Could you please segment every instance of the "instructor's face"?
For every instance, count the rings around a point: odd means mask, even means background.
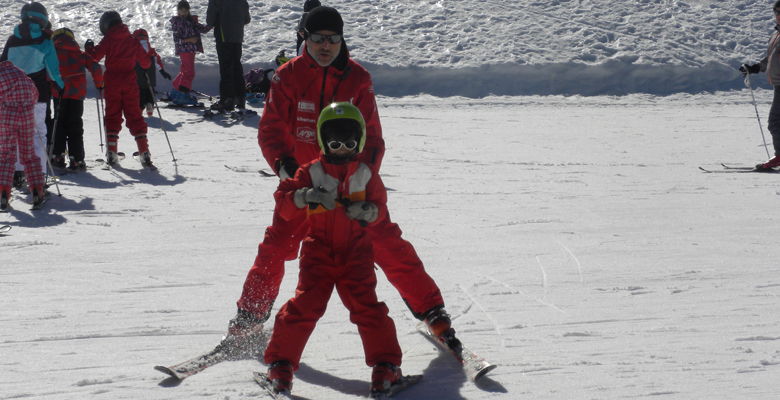
[[[327,67],[333,62],[340,52],[342,42],[333,44],[330,40],[322,40],[319,44],[309,38],[306,39],[306,48],[309,53],[317,62],[320,66]],[[317,34],[328,36],[332,35],[336,35],[336,32],[326,30],[314,32]]]

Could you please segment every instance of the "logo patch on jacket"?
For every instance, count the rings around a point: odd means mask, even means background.
[[[316,132],[309,127],[298,127],[296,134],[297,139],[300,141],[313,144],[316,143]]]
[[[314,113],[315,111],[315,106],[313,102],[304,101],[300,101],[298,104],[298,110],[299,112],[303,112]]]

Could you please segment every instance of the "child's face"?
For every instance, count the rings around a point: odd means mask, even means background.
[[[177,10],[178,16],[182,17],[186,17],[189,16],[189,10],[185,8],[178,8]]]

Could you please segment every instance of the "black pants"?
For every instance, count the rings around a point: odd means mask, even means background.
[[[156,86],[156,72],[153,67],[146,69],[144,69],[136,65],[135,69],[136,73],[137,81],[139,88],[140,108],[143,110],[146,104],[152,103],[153,104],[155,100],[152,94],[155,86]]]
[[[54,99],[54,109],[59,111],[56,115],[56,131],[53,132],[53,155],[61,155],[67,150],[69,156],[74,158],[78,161],[84,161],[83,122],[82,118],[84,106],[84,100],[66,99]]]
[[[774,150],[776,155],[780,155],[780,86],[775,86],[773,99],[768,118],[768,129],[772,136]]]
[[[243,74],[243,67],[241,63],[242,51],[242,43],[235,43],[217,42],[216,46],[218,57],[220,73],[220,99],[224,101],[228,101],[232,100],[232,104],[241,108],[245,107],[245,84]]]

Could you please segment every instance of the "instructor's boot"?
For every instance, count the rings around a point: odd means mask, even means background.
[[[263,324],[268,318],[268,314],[262,318],[242,309],[238,309],[236,316],[230,320],[227,333],[223,338],[220,344],[227,350],[232,359],[251,359],[259,357],[265,349],[270,333],[265,331]]]
[[[462,350],[462,345],[455,335],[455,331],[451,326],[451,318],[442,305],[433,308],[424,314],[424,322],[432,336],[436,337],[450,348],[450,349],[459,354]]]

